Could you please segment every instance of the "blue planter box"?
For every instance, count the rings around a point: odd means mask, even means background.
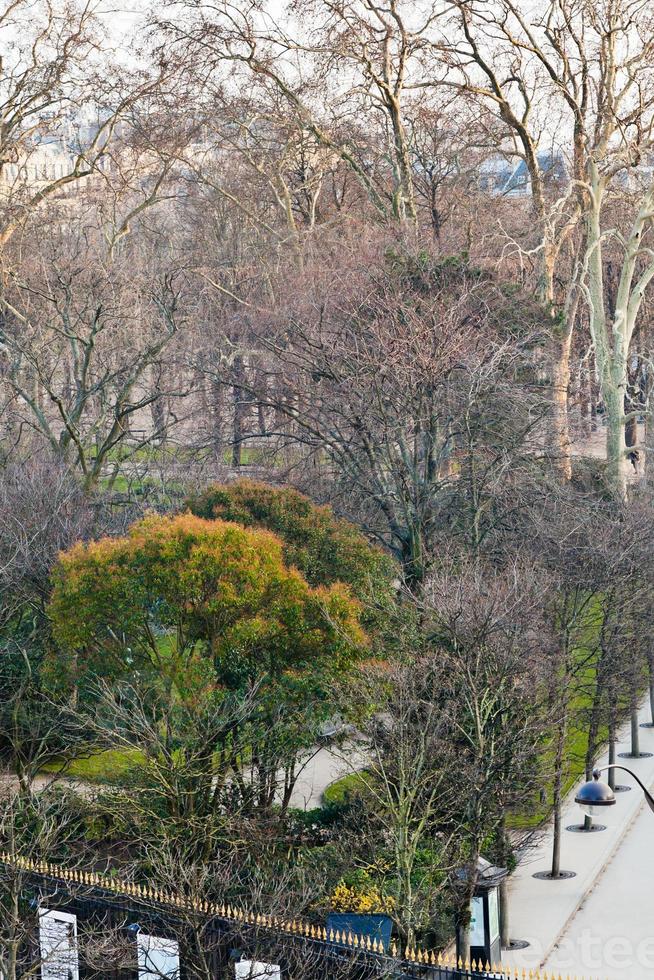
[[[329,941],[330,933],[340,932],[342,936],[350,933],[359,937],[369,937],[372,943],[375,939],[382,945],[384,950],[389,949],[393,922],[390,916],[383,914],[331,913],[327,916],[326,929]],[[334,945],[349,945],[342,942]]]

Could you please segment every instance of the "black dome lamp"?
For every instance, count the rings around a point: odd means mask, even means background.
[[[650,809],[654,812],[654,798],[648,789],[638,776],[631,770],[624,766],[616,764],[612,764],[593,770],[593,779],[582,785],[575,798],[575,802],[581,807],[584,812],[590,815],[595,815],[601,813],[606,813],[608,807],[614,805],[616,801],[614,793],[610,786],[599,779],[601,773],[611,769],[619,769],[629,774],[641,788]]]
[[[593,778],[582,786],[575,797],[575,801],[586,815],[596,816],[615,804],[616,800],[614,792],[608,784],[600,780],[601,771],[596,768],[593,772]]]

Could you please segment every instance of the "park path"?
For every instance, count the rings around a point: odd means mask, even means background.
[[[355,769],[362,768],[366,760],[356,745],[349,745],[343,749],[333,750],[325,746],[319,748],[304,767],[295,785],[291,799],[291,805],[299,809],[309,810],[321,806],[324,790],[333,782],[350,773]],[[82,795],[89,796],[102,789],[102,785],[89,782],[75,778],[52,774],[42,773],[35,778],[34,785],[37,791],[41,791],[53,782],[73,789]],[[15,776],[0,774],[0,785],[15,782]]]
[[[654,980],[654,903],[651,892],[654,875],[654,814],[645,805],[642,791],[626,773],[617,771],[616,782],[633,787],[630,791],[617,794],[617,803],[601,821],[608,829],[591,835],[563,831],[561,868],[577,872],[574,878],[554,881],[534,879],[533,872],[547,870],[551,859],[552,833],[551,829],[524,855],[510,881],[511,937],[530,942],[528,949],[503,953],[503,962],[527,971],[541,967],[564,975],[608,978],[612,980]],[[649,788],[654,784],[654,758],[617,760],[633,770]],[[581,812],[574,802],[575,787],[564,803],[563,827],[580,824]],[[654,752],[654,729],[642,728],[640,752]],[[618,752],[629,751],[629,728],[628,724],[620,731]],[[650,721],[649,706],[643,706],[640,712],[641,723]],[[607,753],[598,760],[599,766],[607,763]]]
[[[309,810],[321,806],[324,789],[339,779],[365,766],[365,755],[355,743],[351,743],[339,749],[320,748],[305,767],[297,781],[291,799],[291,805],[299,809]]]

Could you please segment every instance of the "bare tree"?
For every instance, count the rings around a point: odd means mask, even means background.
[[[447,737],[447,720],[442,711],[440,669],[436,661],[424,656],[418,656],[409,664],[396,664],[383,671],[373,668],[363,674],[358,684],[343,694],[349,711],[360,716],[359,729],[361,740],[357,745],[356,759],[365,761],[364,768],[357,773],[357,793],[360,797],[359,805],[355,808],[349,834],[347,823],[343,835],[343,844],[349,855],[360,853],[363,866],[380,866],[383,891],[393,899],[389,910],[396,922],[402,947],[415,948],[418,939],[430,926],[445,887],[450,856],[449,835],[437,833],[436,826],[447,823],[455,804],[447,778],[447,753],[452,747]],[[427,866],[421,860],[421,856],[427,849],[432,857]],[[352,766],[351,748],[344,760]],[[370,861],[371,852],[376,854],[375,862]]]
[[[90,533],[96,516],[83,495],[79,484],[69,469],[46,453],[23,460],[14,460],[5,464],[0,476],[0,625],[4,626],[14,617],[24,614],[29,622],[42,615],[49,593],[49,574],[60,550]]]
[[[652,196],[649,171],[640,165],[650,150],[654,100],[651,72],[651,18],[646,6],[629,0],[606,4],[551,2],[533,17],[511,0],[500,0],[490,6],[454,2],[459,31],[452,43],[446,42],[447,64],[460,74],[443,82],[491,104],[506,127],[508,153],[522,160],[527,171],[538,237],[525,251],[538,257],[541,298],[560,319],[560,350],[553,377],[558,440],[565,476],[571,476],[567,412],[572,332],[580,299],[588,306],[600,384],[607,412],[607,459],[615,493],[625,496],[628,465],[625,428],[631,413],[624,408],[632,336],[645,289],[654,274],[642,239],[651,224]],[[619,230],[622,252],[615,312],[608,313],[602,256],[607,239],[615,234],[604,218],[608,202],[615,193],[624,199],[629,184],[636,185],[642,180],[645,188],[636,198],[631,228]],[[559,193],[547,194],[544,156],[551,162],[557,154],[567,162],[568,177]],[[561,136],[557,143],[548,122],[553,116]]]
[[[0,303],[4,315],[0,333],[3,361],[2,384],[11,397],[17,417],[44,440],[54,455],[79,467],[86,490],[95,489],[104,473],[110,482],[117,472],[116,459],[161,436],[144,413],[162,393],[148,385],[148,374],[178,332],[178,308],[182,281],[177,271],[135,265],[132,256],[125,255],[118,261],[104,261],[101,252],[89,253],[88,230],[78,226],[72,235],[60,228],[31,269],[24,266],[11,273]],[[140,431],[130,434],[130,424],[137,418]],[[63,243],[65,254],[55,254]]]
[[[478,561],[467,563],[458,557],[446,562],[428,578],[420,602],[424,635],[438,661],[442,685],[437,704],[447,722],[449,750],[456,753],[456,778],[451,782],[452,812],[443,822],[451,827],[458,868],[451,887],[458,910],[457,954],[465,960],[469,955],[468,930],[470,903],[478,878],[478,863],[485,841],[494,840],[494,860],[509,865],[517,838],[510,840],[508,817],[539,784],[538,748],[547,722],[538,703],[538,691],[543,681],[544,667],[541,655],[548,638],[548,626],[542,599],[543,577],[528,566],[524,558],[514,557],[504,569]],[[501,890],[502,939],[509,943],[509,911],[506,889]]]
[[[284,24],[261,8],[247,10],[226,0],[209,11],[186,10],[176,18],[157,22],[181,57],[183,70],[224,89],[221,69],[229,63],[236,75],[267,94],[267,104],[275,109],[300,132],[310,136],[318,147],[337,158],[356,175],[377,215],[416,223],[417,214],[410,130],[406,122],[405,103],[407,97],[418,97],[426,82],[417,80],[433,27],[444,11],[426,3],[421,9],[402,0],[383,2],[352,0],[337,4],[315,0],[299,0],[289,5]],[[357,129],[350,124],[359,111],[364,112],[376,136],[363,135],[363,147],[356,139]],[[370,152],[380,163],[376,173],[371,171]]]
[[[519,317],[535,317],[519,338],[512,331],[512,317],[495,282],[460,263],[429,264],[400,252],[388,266],[339,262],[335,268],[314,273],[315,285],[308,296],[292,296],[271,322],[266,314],[257,331],[269,358],[256,378],[246,377],[240,384],[286,424],[268,432],[284,445],[301,447],[305,474],[307,454],[328,461],[325,475],[359,508],[370,530],[392,549],[410,578],[419,581],[426,571],[437,532],[454,497],[468,498],[466,525],[479,548],[486,528],[487,495],[493,482],[512,478],[516,458],[542,449],[541,423],[547,407],[527,366],[542,340],[538,312],[525,305]],[[341,290],[333,291],[333,275],[340,276]],[[524,363],[523,383],[515,383]],[[259,387],[263,371],[267,379],[264,390]]]
[[[84,3],[63,4],[55,0],[40,5],[38,11],[26,0],[13,0],[0,15],[0,31],[5,40],[0,78],[2,123],[0,139],[0,181],[3,191],[0,213],[0,247],[5,247],[13,235],[42,204],[55,201],[75,184],[99,174],[108,163],[107,153],[125,112],[138,99],[149,98],[158,86],[161,73],[112,64],[112,52],[105,21],[96,9]],[[80,114],[78,106],[86,103],[87,111]]]

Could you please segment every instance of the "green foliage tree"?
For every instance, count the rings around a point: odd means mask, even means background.
[[[371,543],[354,525],[335,516],[331,507],[318,505],[292,487],[276,487],[246,479],[241,479],[228,484],[213,484],[197,495],[188,498],[185,505],[192,513],[206,519],[217,519],[272,531],[281,538],[285,563],[298,569],[312,587],[330,586],[338,582],[347,584],[356,598],[363,604],[362,616],[367,630],[373,632],[382,628],[383,620],[395,601],[394,583],[399,575],[399,568],[389,554]]]
[[[134,525],[127,536],[78,545],[63,553],[53,576],[53,590],[49,607],[55,648],[49,660],[53,682],[91,693],[99,678],[111,684],[138,674],[139,684],[149,677],[161,694],[148,700],[156,737],[148,749],[137,730],[133,742],[151,754],[161,734],[172,770],[193,754],[194,782],[207,788],[206,776],[220,777],[249,808],[269,809],[277,802],[288,808],[292,789],[300,771],[299,757],[312,749],[320,723],[334,711],[334,680],[352,668],[366,647],[366,636],[360,625],[360,605],[343,583],[311,587],[299,571],[285,564],[281,540],[270,532],[216,520],[209,521],[187,513],[176,517],[150,516]],[[234,697],[244,704],[237,723],[221,724],[220,717],[227,703],[234,718]],[[190,741],[202,730],[201,752]],[[203,719],[209,717],[215,737],[207,735]],[[213,808],[221,801],[211,793]]]
[[[210,521],[188,514],[171,518],[150,516],[134,525],[127,536],[78,545],[63,554],[53,574],[53,592],[49,606],[60,671],[107,676],[129,673],[135,666],[153,665],[171,680],[179,697],[196,694],[201,687],[217,685],[234,690],[265,676],[271,681],[318,671],[325,677],[333,676],[351,664],[355,651],[364,645],[364,634],[359,624],[359,605],[344,584],[311,587],[301,573],[285,564],[281,540],[268,531],[242,528],[223,521]]]

